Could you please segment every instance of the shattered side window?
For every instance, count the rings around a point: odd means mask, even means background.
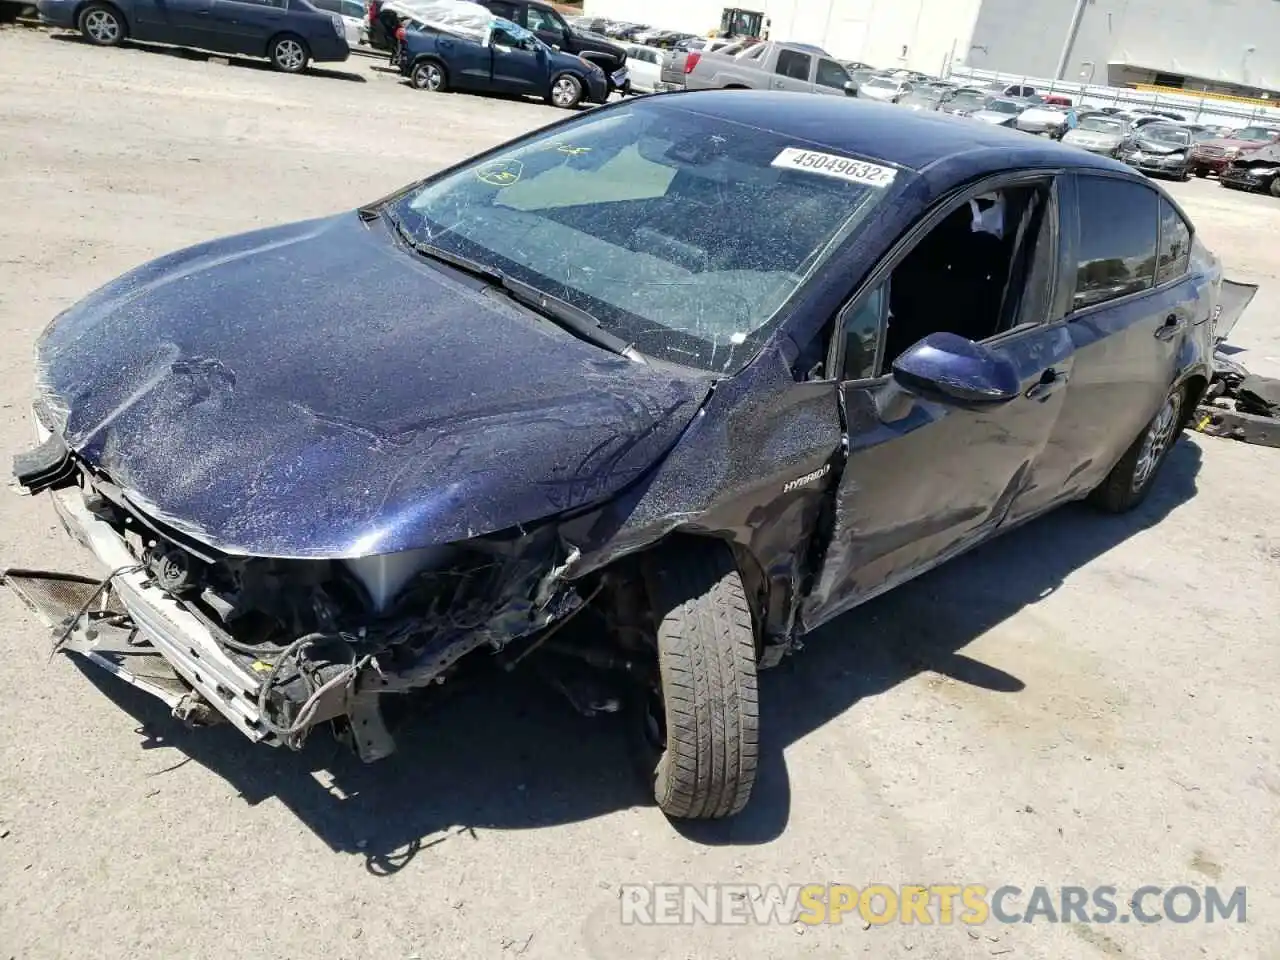
[[[493,267],[575,305],[646,355],[714,371],[733,372],[754,355],[782,307],[893,189],[900,171],[881,164],[797,145],[773,132],[643,100],[530,136],[501,157],[463,167],[407,195],[395,208],[404,227],[422,239]]]

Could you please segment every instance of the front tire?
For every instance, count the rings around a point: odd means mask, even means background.
[[[1199,167],[1194,168],[1194,173],[1197,178],[1206,178],[1208,174],[1207,168]]]
[[[305,71],[310,59],[309,51],[304,40],[293,34],[284,34],[272,39],[268,54],[274,68],[282,72],[296,74]]]
[[[1177,387],[1169,394],[1156,415],[1137,438],[1101,484],[1089,495],[1089,501],[1104,511],[1117,514],[1129,511],[1144,501],[1154,484],[1155,478],[1173,446],[1184,421],[1185,388]]]
[[[117,46],[124,40],[126,33],[125,21],[117,9],[105,3],[91,3],[82,10],[78,19],[78,27],[82,35],[91,43],[101,46]]]
[[[427,60],[414,65],[411,75],[411,84],[415,89],[431,92],[444,92],[447,88],[447,78],[443,66],[438,62]]]
[[[567,73],[556,76],[552,81],[547,100],[554,106],[564,109],[576,108],[583,98],[584,92],[583,86],[580,80],[572,75]]]
[[[730,550],[720,543],[709,542],[661,552],[645,564],[645,582],[655,622],[660,686],[650,703],[651,735],[658,735],[654,746],[661,751],[653,771],[653,792],[659,807],[669,818],[720,819],[738,813],[749,800],[757,770],[759,716],[753,619],[745,591]]]
[[[1271,196],[1280,198],[1280,176],[1276,176],[1271,179],[1266,190]]]

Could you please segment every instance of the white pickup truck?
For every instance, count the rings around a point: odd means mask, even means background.
[[[692,67],[686,61],[685,88],[690,90],[711,89],[747,89],[774,90],[852,96],[857,90],[846,68],[819,47],[805,44],[763,41],[750,44],[736,53],[730,46],[721,51],[689,55]]]

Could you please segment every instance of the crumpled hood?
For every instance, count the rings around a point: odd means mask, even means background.
[[[350,213],[218,240],[158,259],[112,282],[57,318],[39,339],[36,359],[40,391],[73,450],[108,474],[144,512],[205,543],[229,553],[302,558],[367,556],[461,540],[603,500],[634,480],[664,455],[702,404],[707,382],[692,375],[687,380],[614,356],[517,307],[500,295],[458,282],[394,244],[381,221],[366,225]]]
[[[1187,145],[1179,145],[1164,141],[1144,138],[1138,135],[1134,141],[1135,148],[1146,153],[1164,155],[1187,151],[1191,148]]]

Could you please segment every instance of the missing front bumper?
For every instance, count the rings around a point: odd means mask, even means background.
[[[263,725],[257,705],[260,680],[226,654],[203,623],[172,598],[150,584],[150,576],[140,565],[119,533],[88,510],[78,486],[50,491],[56,509],[70,535],[87,547],[111,573],[103,582],[60,574],[14,569],[4,573],[5,582],[62,637],[61,647],[78,654],[167,703],[179,718],[191,719],[206,712],[196,707],[206,704],[255,742],[279,743]]]

